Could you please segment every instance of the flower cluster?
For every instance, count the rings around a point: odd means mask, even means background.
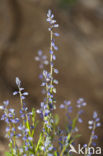
[[[32,133],[34,130],[33,131],[34,127],[34,122],[31,126],[29,122],[29,121],[32,116],[33,118],[34,112],[35,111],[29,112],[28,111],[28,107],[27,107],[25,102],[24,100],[28,94],[28,92],[23,92],[24,90],[25,89],[21,87],[21,82],[19,78],[17,76],[16,79],[16,83],[18,87],[18,90],[20,91],[17,91],[13,92],[13,95],[19,94],[20,98],[20,100],[21,108],[19,112],[20,114],[20,116],[22,123],[19,124],[18,129],[20,132],[19,136],[21,135],[23,141],[25,146],[23,147],[25,148],[21,148],[21,151],[25,153],[28,153],[29,148],[31,150],[33,150],[33,146],[32,146],[34,137]]]
[[[66,114],[68,118],[68,124],[69,122],[68,126],[68,130],[71,131],[72,129],[72,132],[77,132],[78,130],[77,125],[74,130],[73,128],[73,123],[72,119],[70,115],[71,112],[72,114],[73,108],[71,105],[71,101],[66,101],[65,99],[64,104],[62,104],[61,103],[60,108],[63,109],[67,110],[67,113]],[[76,121],[78,121],[80,123],[84,122],[83,121],[81,117],[82,113],[84,112],[82,108],[83,107],[85,107],[87,105],[83,98],[79,98],[77,101],[76,107],[80,110],[77,111],[76,118],[75,117]]]
[[[93,120],[89,120],[88,123],[88,127],[91,131],[91,133],[88,144],[84,144],[84,148],[88,149],[86,150],[88,151],[89,147],[92,146],[93,147],[94,146],[95,148],[96,144],[96,139],[97,141],[98,137],[95,133],[96,128],[101,126],[100,119],[98,116],[98,113],[97,112],[93,112]],[[94,153],[91,152],[87,155],[90,156]],[[87,152],[87,153],[88,153],[88,152]]]
[[[39,67],[40,69],[44,69],[44,65],[48,65],[49,61],[48,63],[47,56],[45,54],[44,56],[42,50],[39,50],[38,53],[38,57],[37,55],[34,59],[39,62]],[[43,79],[43,75],[41,71],[41,75],[40,73],[39,77],[42,81]]]
[[[36,110],[32,107],[32,111],[29,112],[28,108],[25,101],[26,97],[30,94],[29,93],[24,91],[24,88],[22,88],[22,84],[19,78],[17,76],[16,79],[16,84],[18,88],[18,90],[13,92],[14,97],[15,96],[19,96],[20,100],[20,105],[19,114],[17,118],[15,109],[11,108],[9,108],[9,101],[4,101],[2,106],[0,106],[0,109],[3,110],[4,114],[2,115],[1,120],[4,120],[6,124],[6,136],[9,140],[9,145],[10,151],[5,154],[8,156],[65,156],[71,156],[71,153],[69,151],[73,144],[73,146],[74,146],[76,138],[80,137],[80,134],[78,134],[79,129],[77,126],[78,122],[83,124],[83,120],[81,116],[84,111],[83,108],[87,105],[83,98],[79,98],[76,103],[76,107],[77,111],[76,116],[73,118],[72,116],[73,108],[71,104],[71,101],[67,100],[65,100],[63,104],[60,105],[60,109],[64,110],[66,111],[67,121],[68,123],[66,128],[62,129],[60,128],[59,123],[59,119],[58,115],[53,114],[53,112],[56,108],[56,100],[55,96],[56,92],[56,87],[54,86],[58,85],[58,80],[57,80],[53,77],[60,72],[58,70],[55,66],[54,62],[56,59],[55,51],[59,50],[55,43],[55,37],[59,37],[59,34],[53,30],[56,30],[54,29],[59,27],[59,26],[54,18],[54,13],[53,15],[50,9],[47,14],[47,22],[49,23],[49,27],[48,29],[50,33],[50,51],[49,49],[50,58],[48,62],[47,56],[43,54],[43,53],[40,49],[38,52],[38,56],[35,57],[35,60],[39,62],[40,64],[39,66],[42,71],[39,77],[41,80],[41,85],[43,88],[42,93],[44,94],[44,98],[40,104],[40,109]],[[99,120],[97,112],[93,112],[93,120],[88,121],[89,127],[91,131],[90,140],[89,138],[89,143],[83,146],[87,148],[91,146],[91,145],[96,146],[96,139],[99,138],[95,134],[95,130],[96,128],[101,126],[101,124]],[[35,131],[37,124],[36,117],[35,119],[36,113],[40,115],[42,119],[41,126],[42,124],[42,128],[40,132],[38,140],[36,142],[35,135]],[[17,139],[20,139],[22,144],[18,146]],[[49,70],[45,70],[45,65],[49,65]],[[88,152],[87,154],[84,156],[88,156]]]
[[[19,123],[20,119],[19,121],[19,118],[16,118],[15,110],[11,108],[8,108],[9,102],[8,100],[3,102],[3,106],[0,107],[0,110],[1,108],[4,112],[4,113],[1,118],[1,120],[4,120],[7,125],[5,130],[6,134],[6,136],[9,140],[9,146],[14,148],[14,153],[16,149],[15,139],[19,137],[17,133],[16,135],[16,124]]]
[[[49,49],[50,56],[50,71],[43,69],[42,76],[43,76],[41,86],[44,87],[44,90],[46,94],[46,97],[45,97],[43,102],[41,102],[41,107],[38,111],[37,109],[37,113],[41,114],[42,117],[44,122],[43,129],[44,141],[43,139],[44,145],[41,149],[42,150],[46,149],[47,150],[53,150],[52,139],[53,138],[49,136],[51,135],[53,129],[54,121],[51,111],[55,109],[56,109],[56,107],[54,103],[56,103],[56,101],[54,97],[54,95],[56,92],[55,84],[58,84],[58,80],[54,79],[53,77],[53,73],[58,74],[58,69],[54,68],[54,62],[56,59],[56,57],[54,53],[55,49],[57,52],[58,48],[55,44],[55,41],[54,36],[59,36],[59,34],[54,32],[54,28],[58,27],[60,25],[56,24],[56,19],[55,21],[54,16],[51,11],[50,9],[47,14],[47,22],[49,22],[49,29],[48,29],[50,32],[50,51]],[[49,141],[49,146],[46,146],[46,148],[45,149],[45,144],[47,145],[47,141],[48,139]],[[36,57],[36,60],[38,60],[38,57]]]
[[[35,57],[35,60],[40,62],[40,66],[39,64],[40,69],[43,69],[44,67],[44,65],[48,65],[49,61],[48,63],[47,56],[45,54],[44,56],[42,50],[39,50],[38,52],[38,56]]]
[[[51,110],[55,109],[56,108],[54,104],[56,101],[54,97],[55,92],[56,94],[56,89],[54,85],[57,84],[58,84],[58,80],[54,79],[53,77],[53,73],[59,74],[58,73],[58,69],[54,68],[54,62],[52,62],[56,60],[56,57],[54,53],[54,50],[58,50],[58,48],[55,44],[55,41],[54,36],[59,36],[59,34],[53,32],[53,28],[55,28],[59,26],[60,25],[56,24],[56,19],[55,21],[54,16],[51,12],[51,10],[49,10],[47,14],[47,22],[49,22],[50,26],[48,30],[50,31],[50,38],[51,36],[50,41],[51,41],[50,48],[50,69],[49,73],[48,71],[43,69],[42,76],[43,76],[41,86],[45,87],[46,97],[45,97],[43,102],[41,102],[41,109],[36,111],[38,112],[36,113],[40,113],[44,120],[45,125],[44,128],[45,130],[47,127],[52,129],[53,120],[51,116]],[[41,57],[36,57],[36,60],[44,60],[39,58]],[[41,55],[41,51],[39,51],[39,56]],[[40,65],[41,67],[41,62]]]
[[[6,124],[7,124],[6,131],[6,135],[9,139],[9,145],[11,149],[11,153],[14,155],[18,155],[21,154],[27,156],[25,155],[29,153],[28,152],[29,148],[32,152],[33,149],[34,131],[35,126],[34,128],[34,110],[31,111],[33,112],[28,112],[28,108],[25,103],[24,100],[28,94],[28,92],[23,92],[24,90],[25,89],[21,87],[21,82],[19,78],[17,76],[16,79],[16,83],[18,87],[19,91],[15,91],[14,90],[13,95],[15,95],[19,94],[20,96],[20,101],[21,107],[19,112],[20,114],[19,118],[16,117],[15,110],[12,108],[8,109],[9,101],[4,101],[4,105],[0,107],[4,112],[4,113],[1,118],[1,120],[5,120]],[[16,141],[19,138],[21,138],[22,141],[24,146],[19,148]],[[32,118],[32,124],[31,126],[29,122],[31,116]],[[35,155],[33,154],[29,155],[31,156]],[[18,129],[18,133],[17,131]]]
[[[88,127],[91,131],[91,143],[89,144],[93,144],[91,145],[96,146],[96,144],[95,140],[99,138],[97,137],[99,136],[95,135],[95,130],[96,128],[101,126],[100,119],[98,116],[97,112],[94,112],[93,115],[93,120],[89,120],[88,122],[89,126]]]

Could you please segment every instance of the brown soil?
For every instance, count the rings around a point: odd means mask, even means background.
[[[81,127],[81,131],[84,136],[81,140],[81,143],[86,143],[88,137],[89,131],[86,132],[87,121],[92,118],[92,114],[94,110],[98,111],[102,120],[103,104],[103,51],[103,2],[98,0],[98,4],[94,5],[94,3],[88,5],[80,1],[75,5],[73,7],[64,9],[58,6],[58,3],[50,0],[29,0],[14,0],[1,0],[0,3],[0,102],[2,105],[2,101],[6,99],[10,99],[11,105],[17,108],[19,104],[17,100],[12,96],[12,92],[16,89],[15,80],[16,75],[23,81],[23,85],[30,94],[28,101],[30,109],[33,106],[38,108],[43,97],[40,94],[41,89],[40,87],[40,82],[38,78],[39,71],[37,62],[34,61],[34,58],[37,54],[37,50],[42,49],[48,56],[49,34],[47,30],[48,26],[46,22],[46,15],[48,8],[52,8],[55,14],[57,21],[60,25],[58,32],[60,33],[60,37],[57,41],[57,45],[59,46],[59,50],[57,53],[57,58],[56,65],[60,72],[57,77],[59,80],[59,85],[57,88],[57,105],[63,102],[64,99],[69,99],[73,101],[73,105],[75,108],[75,102],[78,97],[82,97],[86,100],[88,104],[84,117],[85,125]],[[0,156],[2,156],[4,152],[5,148],[7,148],[6,142],[3,136],[4,134],[4,124],[5,123],[1,122],[0,137]],[[99,145],[103,145],[102,140],[102,127],[99,133]],[[64,113],[61,119],[61,125],[63,128],[63,123]],[[61,115],[62,112],[58,110]],[[95,0],[95,4],[97,1]]]

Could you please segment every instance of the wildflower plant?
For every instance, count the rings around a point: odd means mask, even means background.
[[[26,97],[30,94],[29,93],[24,91],[24,89],[20,80],[17,76],[16,79],[16,84],[18,88],[18,90],[13,92],[13,96],[19,95],[20,99],[20,108],[18,118],[15,109],[11,108],[9,108],[9,101],[4,101],[2,106],[0,106],[0,109],[2,109],[4,113],[1,118],[1,120],[4,120],[6,124],[6,130],[5,128],[6,137],[8,138],[9,142],[9,152],[5,152],[7,156],[65,156],[71,156],[73,153],[70,152],[70,148],[75,145],[75,140],[82,135],[79,134],[79,127],[77,127],[77,123],[82,123],[83,121],[82,117],[83,111],[84,113],[83,108],[87,105],[83,98],[79,98],[76,103],[77,111],[76,116],[72,119],[71,115],[73,110],[72,106],[71,101],[67,100],[65,100],[63,104],[60,105],[60,109],[67,111],[66,115],[68,120],[68,124],[67,127],[62,130],[59,125],[59,123],[58,116],[54,115],[54,114],[56,107],[56,96],[55,98],[56,90],[56,85],[58,85],[58,80],[54,79],[55,75],[59,73],[58,69],[55,66],[56,55],[56,51],[58,51],[58,47],[56,45],[55,41],[55,37],[59,37],[59,33],[56,32],[56,28],[60,27],[59,26],[56,22],[55,18],[54,17],[54,13],[53,15],[50,9],[47,14],[47,22],[49,23],[49,27],[48,30],[50,34],[50,46],[49,53],[50,58],[48,60],[46,54],[45,56],[41,50],[38,51],[38,55],[34,59],[39,62],[39,66],[41,70],[39,77],[41,80],[41,87],[43,87],[42,92],[44,96],[43,100],[40,104],[41,108],[36,110],[33,107],[31,112],[28,111],[28,107],[25,101]],[[97,112],[93,112],[93,120],[88,121],[89,127],[91,131],[91,132],[90,138],[88,144],[84,144],[85,149],[86,148],[91,146],[96,146],[96,142],[95,142],[98,137],[95,134],[95,129],[101,125],[98,116]],[[42,129],[38,135],[39,136],[37,141],[35,141],[35,132],[37,124],[36,115],[36,114],[40,114],[40,116],[42,119]],[[20,139],[22,143],[21,145],[18,145],[17,140]],[[49,70],[45,70],[45,65],[49,65]],[[88,154],[84,155],[87,156]]]

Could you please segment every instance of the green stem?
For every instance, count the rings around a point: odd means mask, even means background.
[[[53,55],[51,53],[50,58],[50,70],[51,78],[53,75],[53,66],[51,64],[53,59]],[[51,43],[50,48],[51,52],[53,50],[52,43],[53,37],[53,33],[51,29],[50,35]],[[52,85],[52,77],[51,80],[50,84]]]
[[[64,145],[62,150],[60,154],[60,156],[64,156],[63,155],[67,147],[70,147],[68,146],[72,143],[70,143],[66,146]],[[71,137],[72,133],[73,132],[69,133],[67,137],[67,141],[69,141]]]
[[[42,138],[42,134],[41,132],[39,139],[35,150],[35,153],[36,155],[39,149],[40,143],[41,145]]]
[[[87,153],[83,156],[87,156],[88,154],[88,148],[91,146],[93,137],[94,135],[94,133],[91,133],[91,134],[88,145],[87,146]],[[94,132],[96,127],[96,120],[93,125],[93,127],[92,131]]]

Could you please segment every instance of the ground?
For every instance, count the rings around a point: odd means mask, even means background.
[[[39,71],[37,62],[34,61],[34,58],[37,54],[37,50],[42,49],[48,56],[49,44],[49,34],[47,30],[48,26],[46,22],[46,15],[48,8],[52,9],[58,22],[60,26],[58,30],[60,36],[56,43],[59,47],[59,51],[55,53],[57,57],[56,66],[60,71],[57,77],[59,80],[59,85],[57,88],[57,106],[64,101],[62,100],[68,99],[73,101],[73,107],[75,106],[75,102],[77,98],[82,97],[86,100],[88,104],[84,117],[84,121],[87,122],[92,116],[93,110],[98,111],[103,120],[102,112],[103,106],[102,107],[103,95],[103,30],[103,2],[100,0],[86,0],[78,0],[76,4],[70,7],[63,8],[59,5],[59,1],[37,0],[14,0],[1,0],[0,3],[0,102],[2,105],[2,101],[6,99],[10,99],[11,105],[17,109],[18,101],[12,96],[12,92],[16,89],[15,81],[15,77],[18,76],[23,81],[23,85],[30,94],[28,99],[29,107],[35,106],[34,107],[38,108],[43,97],[40,94],[41,89],[40,87],[40,82],[38,78]],[[4,127],[4,123],[1,121],[1,128],[0,132],[1,137],[0,146],[1,156],[5,149],[6,145],[4,147],[5,140],[3,137],[4,132],[1,131]],[[87,141],[87,137],[89,133],[88,128],[86,134],[85,131],[87,124],[85,126],[81,126],[84,137],[81,140],[82,143]],[[99,131],[99,145],[102,140],[102,128],[100,133]],[[61,127],[63,124],[64,112],[61,119]],[[15,100],[16,100],[16,104],[14,104]]]

